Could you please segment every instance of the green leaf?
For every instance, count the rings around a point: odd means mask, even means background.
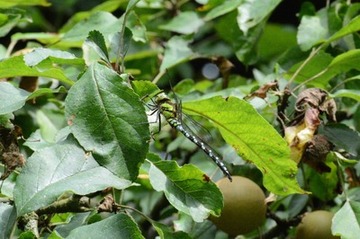
[[[99,222],[94,223],[74,229],[66,239],[89,239],[110,238],[144,238],[141,233],[137,225],[131,217],[124,213],[120,213],[109,217]]]
[[[189,34],[196,33],[199,29],[204,23],[204,22],[195,12],[191,12],[190,11],[186,12],[180,12],[176,17],[172,19],[166,24],[159,27],[161,29],[176,32],[182,34]]]
[[[341,238],[348,239],[357,238],[360,234],[360,202],[349,200],[347,200],[343,206],[341,208],[334,216],[332,220],[332,232],[334,235],[341,236]]]
[[[93,49],[94,49],[97,54],[106,62],[109,64],[110,64],[109,56],[108,53],[105,41],[103,36],[99,31],[95,30],[94,30],[90,32],[85,42],[85,44],[89,46]]]
[[[141,98],[150,97],[155,93],[159,92],[160,90],[156,85],[149,81],[131,81],[132,88],[134,89],[135,93],[137,93]]]
[[[0,78],[7,78],[19,76],[38,76],[56,79],[66,84],[72,85],[74,83],[65,75],[63,70],[55,67],[56,66],[51,66],[44,69],[34,67],[30,67],[26,65],[23,59],[23,56],[16,56],[4,60],[0,62]]]
[[[314,196],[320,199],[325,202],[328,201],[332,200],[337,195],[336,190],[337,185],[338,187],[338,173],[336,165],[332,162],[326,162],[326,164],[331,170],[330,172],[326,173],[320,174],[312,168],[308,168],[307,175],[308,173],[307,177],[309,181],[308,185],[309,187],[309,191],[311,191]]]
[[[169,226],[167,226],[158,222],[154,221],[151,222],[161,239],[188,239],[193,238],[186,233],[182,231],[179,231],[175,232],[171,230],[170,230]]]
[[[214,97],[209,99],[184,103],[183,108],[187,113],[192,114],[199,115],[212,121],[215,126],[219,129],[223,137],[228,144],[232,145],[239,155],[245,159],[254,163],[263,174],[264,178],[264,186],[270,191],[276,194],[285,195],[296,193],[304,193],[297,183],[296,180],[297,164],[290,159],[290,150],[286,142],[279,134],[249,103],[234,97],[223,98],[221,97]]]
[[[66,51],[48,49],[46,48],[36,48],[31,52],[29,53],[24,55],[24,60],[26,65],[32,67],[37,65],[46,59],[51,58],[53,63],[65,64],[84,64],[84,62],[82,59],[78,58],[73,54]]]
[[[133,180],[137,177],[140,164],[143,162],[148,151],[148,141],[150,136],[147,119],[144,106],[137,94],[134,93],[116,72],[100,64],[97,63],[90,66],[82,76],[69,91],[65,104],[66,115],[72,132],[81,145],[87,150],[93,152],[95,158],[99,164],[105,167],[118,176],[126,179]]]
[[[45,6],[50,6],[50,3],[46,0],[14,0],[8,1],[4,0],[0,0],[0,6],[3,8],[8,8],[16,6],[22,6],[20,5],[26,6],[37,5],[47,7]]]
[[[102,33],[106,37],[116,32],[119,32],[121,28],[120,20],[115,17],[111,13],[99,11],[94,13],[90,17],[79,22],[64,35],[62,39],[68,41],[81,41],[85,40],[88,35],[90,31],[96,30]]]
[[[327,137],[329,141],[333,143],[337,148],[346,150],[349,153],[354,157],[356,158],[360,156],[360,136],[358,132],[348,127],[347,125],[343,124],[328,124],[321,128],[321,132]]]
[[[334,72],[331,72],[327,69],[330,63],[332,62],[333,58],[330,54],[324,52],[320,52],[310,59],[307,63],[300,71],[295,78],[295,82],[301,83],[308,80],[318,74],[324,72],[324,73],[307,83],[320,88],[325,88],[330,80],[334,76]],[[302,61],[293,65],[291,69],[286,73],[292,76],[303,63]]]
[[[179,167],[175,161],[159,161],[155,162],[151,162],[149,172],[150,181],[155,191],[163,191],[169,202],[177,209],[191,216],[195,222],[201,222],[211,214],[219,216],[223,206],[222,195],[216,185],[211,181],[204,180],[204,173],[194,166],[192,165],[186,165]]]
[[[71,139],[46,148],[45,148],[34,153],[27,161],[21,173],[18,177],[14,191],[14,199],[17,211],[19,216],[23,215],[49,205],[58,199],[57,198],[65,192],[70,191],[77,194],[83,195],[102,190],[108,187],[114,187],[118,189],[124,189],[130,185],[129,181],[116,177],[108,170],[98,165],[91,155],[83,151],[83,149],[76,145],[76,141]]]
[[[342,72],[346,72],[355,69],[360,71],[360,67],[358,63],[360,59],[360,49],[353,49],[355,50],[350,50],[336,56],[331,62],[328,67],[329,71],[333,72],[333,75],[338,74]]]
[[[23,107],[24,106],[28,96],[31,94],[26,91],[15,87],[13,85],[7,82],[0,82],[0,103],[1,101],[0,110],[0,115],[4,115],[10,113],[11,113]]]
[[[141,20],[137,14],[135,12],[131,11],[128,15],[127,18],[126,25],[130,30],[132,33],[132,39],[135,41],[143,42],[144,43],[148,41],[148,39],[145,25],[141,22]]]
[[[10,235],[16,222],[16,210],[14,207],[14,206],[4,203],[0,203],[0,239],[6,239],[10,238]]]
[[[22,21],[26,21],[30,22],[31,20],[26,15],[26,11],[21,9],[14,8],[10,9],[6,9],[2,8],[5,6],[1,5],[0,12],[0,37],[6,36],[8,33]]]
[[[243,4],[242,3],[240,7],[238,7],[238,13],[237,20],[239,27],[245,34],[246,35],[249,29],[254,27],[264,21],[276,7],[281,1],[281,0],[260,1],[258,0],[245,0]]]
[[[326,42],[328,44],[345,36],[359,31],[360,29],[360,16],[357,16],[349,22],[346,26],[342,27],[339,31],[332,35]]]
[[[167,43],[166,48],[164,53],[164,57],[162,63],[160,67],[160,71],[162,72],[176,65],[186,61],[193,57],[194,55],[193,51],[188,47],[189,41],[188,41],[183,38],[179,36],[173,36]]]
[[[344,97],[351,98],[357,101],[360,101],[360,90],[344,89],[342,89],[335,92],[336,93],[331,94],[331,97],[338,98]]]
[[[204,19],[205,21],[209,21],[213,19],[228,13],[234,10],[242,4],[245,0],[235,0],[231,1],[225,1],[221,4],[214,8],[209,12],[206,15]]]
[[[310,49],[316,44],[323,42],[327,37],[328,32],[327,29],[327,23],[323,16],[320,15],[324,15],[324,11],[323,14],[314,16],[303,16],[300,23],[297,36],[298,43],[300,47],[303,51],[306,51]]]

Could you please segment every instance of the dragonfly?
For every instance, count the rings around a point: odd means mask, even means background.
[[[175,129],[181,133],[187,138],[195,144],[208,155],[220,169],[229,180],[232,181],[231,175],[229,171],[223,162],[222,162],[220,154],[215,151],[215,150],[199,137],[191,131],[189,127],[184,124],[182,118],[182,106],[181,101],[179,102],[176,98],[174,103],[163,91],[161,91],[155,95],[152,100],[153,104],[152,103],[150,107],[153,111],[152,115],[156,112],[164,116],[164,117],[171,127]]]

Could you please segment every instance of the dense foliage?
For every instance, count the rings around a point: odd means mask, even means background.
[[[292,16],[279,22],[277,8],[286,9],[285,1],[242,0],[154,1],[139,0],[75,1],[20,0],[1,1],[0,18],[0,157],[0,238],[170,238],[229,238],[234,237],[219,229],[207,218],[220,217],[224,205],[223,194],[215,183],[224,176],[212,159],[213,148],[222,155],[224,165],[232,175],[249,178],[258,185],[267,197],[264,202],[267,208],[266,221],[257,229],[246,233],[245,238],[282,238],[294,236],[303,216],[312,211],[324,210],[332,213],[331,234],[345,238],[357,238],[360,233],[360,169],[358,161],[360,150],[360,37],[360,4],[342,0],[315,5],[304,1]],[[247,222],[234,220],[234,228]],[[172,117],[182,128],[171,123]],[[165,92],[163,101],[158,97]]]

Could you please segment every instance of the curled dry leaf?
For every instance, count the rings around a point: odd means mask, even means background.
[[[303,112],[308,108],[315,108],[320,110],[320,112],[325,112],[330,120],[332,121],[336,121],[336,115],[335,117],[336,109],[336,104],[334,100],[335,99],[329,99],[328,97],[328,93],[325,91],[321,89],[317,88],[310,88],[303,91],[298,95],[297,100],[295,106],[296,111],[301,114]]]
[[[298,124],[294,126],[286,127],[285,130],[285,139],[289,145],[291,150],[291,157],[295,162],[299,163],[301,159],[307,143],[311,141],[320,123],[319,117],[319,112],[317,109],[309,108],[305,111],[305,116],[303,120]]]
[[[266,98],[267,94],[270,90],[277,90],[278,88],[278,83],[277,81],[274,81],[270,82],[261,86],[259,89],[246,96],[245,95],[245,99],[248,99],[254,97],[258,97],[264,99]]]

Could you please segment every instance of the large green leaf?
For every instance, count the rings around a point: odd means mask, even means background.
[[[120,31],[121,27],[121,23],[119,19],[118,19],[110,13],[106,12],[99,11],[94,13],[90,17],[79,22],[74,26],[63,36],[63,40],[70,41],[84,41],[88,35],[90,31],[96,30],[102,33],[106,37],[110,34]]]
[[[337,148],[343,149],[347,151],[349,153],[355,158],[360,156],[360,136],[358,132],[348,127],[347,125],[343,124],[334,123],[332,124],[328,124],[323,127],[320,128],[322,133],[328,138],[330,142],[331,142],[338,147]]]
[[[135,238],[137,239],[144,238],[141,233],[137,225],[129,215],[122,213],[120,213],[109,217],[99,222],[94,223],[74,229],[66,239],[89,239],[110,238]]]
[[[96,63],[90,66],[82,76],[69,91],[68,95],[65,102],[66,111],[66,115],[72,132],[82,146],[87,150],[93,152],[95,158],[100,164],[108,169],[116,175],[122,178],[133,180],[137,177],[140,164],[142,163],[148,150],[149,130],[144,106],[137,94],[134,93],[117,73],[103,65]]]
[[[130,181],[118,178],[108,170],[98,164],[91,155],[83,151],[81,147],[77,146],[75,140],[71,139],[46,148],[45,148],[34,153],[27,161],[21,173],[18,177],[14,191],[14,199],[17,211],[19,216],[23,215],[27,213],[49,205],[55,201],[62,193],[70,191],[82,195],[91,193],[102,190],[108,187],[114,187],[118,189],[126,188],[130,185]]]
[[[346,25],[343,27],[329,38],[330,39],[327,39],[326,43],[330,43],[336,40],[349,34],[351,34],[360,30],[360,16],[358,16],[353,19]]]
[[[11,84],[7,82],[0,82],[0,103],[1,101],[0,110],[0,115],[4,115],[15,111],[23,107],[25,104],[27,97],[31,94],[24,90],[17,88]]]
[[[291,160],[289,147],[285,141],[278,133],[251,105],[244,101],[234,97],[223,98],[221,97],[214,97],[209,99],[184,103],[183,108],[187,113],[192,114],[200,115],[212,121],[215,126],[219,129],[223,137],[228,144],[232,145],[239,155],[245,159],[254,163],[264,175],[264,186],[270,191],[276,194],[282,195],[286,195],[294,193],[304,193],[297,183],[296,178],[297,166],[295,162]]]
[[[328,67],[334,58],[329,54],[321,51],[315,56],[310,59],[300,71],[296,76],[294,80],[297,82],[301,83],[308,80],[317,75],[322,74],[308,83],[311,85],[322,88],[326,87],[330,79],[334,76],[334,72],[328,71]],[[298,69],[300,67],[303,65],[304,61],[294,64],[291,68],[287,73],[292,76]]]
[[[254,27],[264,21],[276,7],[281,1],[282,0],[270,0],[266,1],[252,0],[245,0],[238,8],[238,13],[237,20],[239,27],[245,34],[246,35],[249,29]],[[231,2],[233,1],[228,1]]]
[[[301,19],[297,36],[298,43],[301,49],[304,51],[311,49],[315,44],[323,42],[326,38],[328,33],[327,28],[327,24],[326,20],[327,20],[325,16],[326,12],[322,11],[315,16],[303,16]]]
[[[339,236],[344,239],[354,239],[359,237],[360,233],[360,202],[357,201],[347,200],[343,206],[341,208],[334,216],[333,220],[332,221],[332,233]]]
[[[205,21],[209,21],[213,19],[228,13],[234,10],[241,5],[244,1],[245,0],[234,0],[232,1],[223,1],[223,3],[218,5],[206,14],[205,18],[204,19]]]
[[[188,239],[193,238],[186,233],[182,231],[177,231],[175,232],[170,229],[169,226],[167,226],[158,222],[154,221],[151,221],[152,225],[159,235],[161,239]]]
[[[201,222],[211,214],[219,216],[223,206],[222,195],[218,188],[212,181],[208,181],[204,179],[204,173],[193,165],[187,165],[179,167],[175,161],[159,161],[155,162],[152,162],[149,171],[150,182],[155,190],[164,192],[170,203],[177,209],[189,215],[197,222]]]
[[[71,85],[74,83],[65,75],[64,70],[54,67],[50,61],[46,66],[42,65],[39,68],[35,67],[30,67],[26,65],[24,59],[23,61],[23,56],[15,56],[4,60],[0,62],[0,78],[6,78],[18,76],[38,76],[56,79],[62,82]]]
[[[26,15],[26,11],[21,9],[16,8],[6,9],[2,8],[5,6],[1,5],[0,12],[0,37],[6,36],[8,33],[22,21],[32,21]]]
[[[333,96],[331,97],[338,98],[342,97],[351,98],[355,100],[360,102],[360,90],[344,89],[342,89],[337,91],[330,95]]]
[[[189,43],[190,42],[179,36],[173,36],[167,43],[166,48],[164,54],[164,58],[160,67],[160,71],[165,71],[165,70],[174,66],[178,64],[186,61],[195,55],[188,45]]]
[[[175,32],[182,34],[191,34],[197,32],[200,27],[204,24],[204,21],[194,12],[189,11],[187,12],[182,12],[180,13],[174,18],[170,21],[164,25],[160,26],[161,29],[167,30]]]
[[[10,238],[10,235],[16,222],[16,211],[15,206],[4,203],[0,203],[0,239],[6,239]]]
[[[66,51],[48,49],[46,48],[36,48],[31,52],[25,55],[24,54],[24,58],[25,64],[31,67],[37,65],[46,59],[51,58],[52,63],[61,64],[78,65],[84,65],[84,60],[80,58],[78,58],[73,54]]]
[[[48,6],[51,4],[46,0],[14,0],[8,1],[4,0],[0,0],[0,6],[3,8],[8,8],[13,7],[19,5],[29,6],[33,5]]]

